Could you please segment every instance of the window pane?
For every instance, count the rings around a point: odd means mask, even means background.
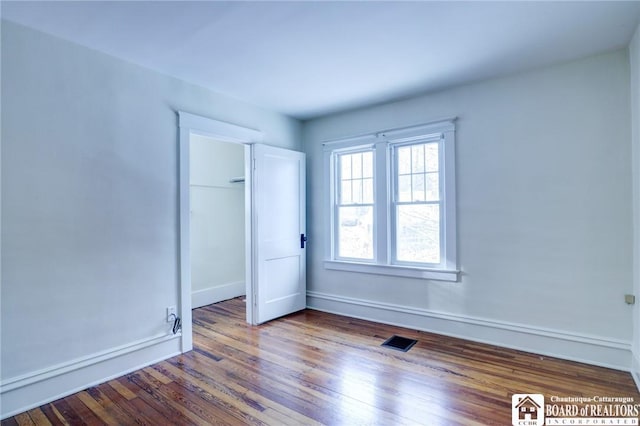
[[[342,155],[339,157],[340,161],[340,167],[341,173],[340,178],[343,179],[351,179],[351,155]]]
[[[352,160],[352,176],[354,179],[363,177],[362,176],[362,153],[351,154]]]
[[[426,176],[426,201],[439,201],[439,172],[429,173]]]
[[[405,176],[399,176],[398,181],[398,202],[408,202],[412,201],[411,190],[411,175],[407,175]]]
[[[413,181],[412,201],[425,201],[425,178],[424,174],[412,175]]]
[[[411,147],[412,151],[412,173],[420,173],[424,172],[424,165],[425,167],[424,158],[424,143],[419,145],[414,145]]]
[[[396,149],[398,161],[398,174],[411,174],[411,147],[401,147]]]
[[[352,194],[352,181],[348,180],[347,181],[343,181],[341,182],[340,197],[340,204],[351,204],[353,203]]]
[[[362,173],[364,178],[369,178],[373,177],[373,153],[371,152],[366,152],[362,154],[363,156],[362,161],[363,159],[363,164]]]
[[[373,180],[374,179],[370,178],[369,179],[365,179],[362,181],[363,189],[363,203],[366,204],[373,204],[374,200],[373,193]]]
[[[340,207],[338,214],[338,256],[344,258],[368,259],[373,260],[373,208],[370,206],[359,206],[357,207]]]
[[[430,143],[425,145],[426,169],[427,172],[434,171],[439,171],[439,164],[438,149],[439,143]]]
[[[362,199],[362,180],[358,179],[353,181],[352,192],[353,203],[356,204],[362,204],[363,200]]]
[[[404,262],[427,263],[440,263],[440,250],[439,205],[402,205],[397,207],[396,238],[396,257],[398,261]]]

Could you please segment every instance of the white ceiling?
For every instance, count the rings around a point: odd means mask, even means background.
[[[581,57],[626,46],[635,30],[640,12],[640,1],[614,2],[396,2],[368,1],[346,2],[313,1],[295,2],[188,1],[123,2],[73,1],[13,2],[2,1],[2,17],[209,88],[215,91],[301,119],[306,119],[330,113],[394,99]]]

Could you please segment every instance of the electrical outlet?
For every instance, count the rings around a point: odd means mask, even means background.
[[[172,317],[172,315],[176,315],[177,317],[176,310],[176,306],[171,306],[166,308],[167,314],[167,322],[170,323],[174,321],[176,317]]]

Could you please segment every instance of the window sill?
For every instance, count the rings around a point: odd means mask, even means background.
[[[431,269],[391,265],[385,265],[369,264],[341,261],[324,261],[324,265],[325,269],[353,272],[402,277],[457,282],[460,271],[454,270]]]

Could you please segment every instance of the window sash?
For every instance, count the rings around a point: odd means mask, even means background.
[[[338,260],[351,261],[366,263],[375,263],[377,250],[376,247],[376,233],[375,231],[377,218],[376,209],[376,159],[374,146],[359,146],[351,148],[335,151],[332,156],[333,182],[333,197],[332,230],[333,234],[332,243],[332,248],[333,258]],[[356,257],[340,256],[341,209],[346,209],[348,208],[372,208],[372,233],[371,237],[372,257]],[[365,175],[363,166],[358,177],[353,178],[353,169],[351,169],[351,174],[348,179],[343,179],[341,161],[345,156],[366,153],[371,153],[371,177]],[[362,189],[361,202],[353,202],[354,198],[352,193],[351,199],[353,201],[349,203],[343,203],[342,183],[346,181],[351,182],[353,192],[353,182],[360,180],[362,185],[366,179],[371,179],[372,193],[371,198],[371,202],[365,202],[364,189]]]
[[[390,145],[391,181],[392,192],[390,202],[390,240],[391,264],[418,267],[438,268],[444,266],[445,248],[445,223],[446,219],[443,200],[444,195],[443,154],[444,137],[440,135],[423,138],[414,138]],[[400,235],[399,225],[400,215],[399,211],[401,206],[427,206],[432,205],[438,206],[438,260],[434,262],[424,261],[425,262],[401,260],[399,254],[399,245]],[[413,148],[409,151],[411,155],[408,170],[401,170],[399,150],[422,145],[424,150],[431,144],[437,144],[437,170],[427,170],[427,159],[424,153],[422,169],[414,172]],[[413,186],[413,176],[438,172],[437,189],[437,200],[427,200],[427,181],[423,182],[424,200],[415,200]],[[410,201],[400,201],[400,176],[411,176]]]

